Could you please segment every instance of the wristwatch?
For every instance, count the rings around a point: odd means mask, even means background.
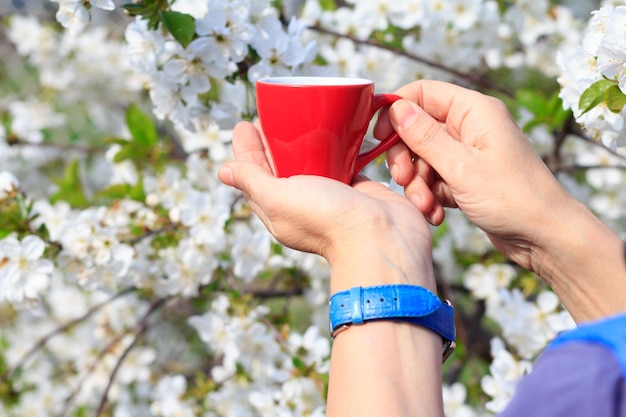
[[[455,338],[454,309],[448,300],[442,300],[426,288],[412,285],[382,285],[367,287],[356,287],[335,293],[330,299],[330,332],[333,338],[339,333],[352,325],[357,325],[376,320],[389,320],[406,322],[424,327],[440,335],[443,341],[443,362],[447,359],[455,348]]]

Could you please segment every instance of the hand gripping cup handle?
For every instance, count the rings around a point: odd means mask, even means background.
[[[364,168],[367,164],[386,151],[399,141],[400,137],[394,130],[390,135],[373,148],[363,153],[358,155],[354,171],[355,175]],[[375,94],[370,115],[370,121],[380,108],[391,105],[394,102],[403,98],[394,94]]]

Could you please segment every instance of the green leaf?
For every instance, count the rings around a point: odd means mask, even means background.
[[[185,48],[186,48],[193,39],[195,34],[195,20],[191,15],[174,11],[166,11],[161,14],[162,20],[166,28],[179,43]]]
[[[130,187],[128,184],[113,184],[99,191],[96,195],[96,197],[103,198],[120,199],[124,198],[128,195]]]
[[[516,93],[516,102],[536,115],[546,116],[548,110],[548,106],[547,101],[545,97],[542,93],[532,90],[521,90]]]
[[[155,126],[151,119],[135,104],[131,104],[127,110],[126,115],[126,122],[134,142],[142,148],[149,148],[155,145],[158,139],[157,131]]]
[[[591,110],[604,101],[606,91],[617,83],[610,80],[603,79],[594,83],[588,88],[584,91],[579,100],[578,106],[581,111],[581,115]]]
[[[143,177],[140,176],[139,179],[136,184],[131,187],[128,191],[128,194],[130,198],[136,201],[143,202],[145,201],[146,197],[143,182]]]
[[[136,154],[137,153],[135,147],[131,145],[133,144],[128,143],[128,144],[120,148],[118,152],[114,155],[113,160],[114,163],[118,163],[131,159],[131,161]]]
[[[61,189],[71,189],[81,185],[80,174],[80,170],[79,161],[75,159],[71,161],[65,166],[62,177],[54,179],[53,180],[59,187]]]
[[[298,357],[292,357],[292,363],[296,369],[302,371],[306,369],[306,365],[302,359]]]
[[[523,131],[526,133],[530,132],[533,129],[539,126],[544,125],[545,125],[545,121],[543,119],[535,118],[527,122],[523,127]]]
[[[333,11],[337,9],[337,6],[335,0],[320,0],[319,3],[322,10],[329,11]]]
[[[605,101],[610,111],[614,113],[619,113],[622,109],[626,103],[626,96],[620,89],[618,85],[614,85],[605,91]]]
[[[123,146],[129,143],[128,139],[116,137],[107,137],[103,139],[103,142],[107,144],[117,144]]]
[[[88,201],[84,194],[82,187],[82,182],[80,176],[80,168],[78,159],[69,162],[66,166],[62,177],[53,181],[58,185],[59,189],[56,193],[52,195],[50,199],[52,203],[59,201],[65,201],[73,207],[83,207],[87,205]]]
[[[549,124],[552,130],[556,130],[561,129],[571,115],[571,110],[563,108],[563,102],[559,96],[559,92],[555,91],[549,101],[549,106],[550,108],[549,113],[551,116]]]

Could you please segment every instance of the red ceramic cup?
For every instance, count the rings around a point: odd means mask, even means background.
[[[362,168],[398,141],[398,135],[394,132],[369,151],[359,154],[367,130],[372,118],[381,107],[390,105],[401,97],[391,94],[374,94],[374,83],[368,79],[336,77],[271,77],[257,80],[257,109],[267,148],[272,156],[275,174],[281,178],[301,174],[322,176],[349,183]]]

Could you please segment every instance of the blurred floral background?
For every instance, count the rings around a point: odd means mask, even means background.
[[[445,80],[502,98],[542,158],[564,186],[614,230],[626,237],[625,37],[626,5],[623,1],[473,0],[43,0],[8,0],[0,7],[0,416],[49,417],[324,416],[331,341],[328,332],[328,266],[322,258],[288,249],[273,240],[236,191],[218,183],[215,170],[232,157],[230,143],[234,123],[255,118],[255,79],[271,75],[330,75],[366,77],[375,81],[377,92],[390,92],[407,83],[422,78]],[[507,261],[460,212],[450,211],[444,224],[432,231],[439,292],[456,306],[458,347],[443,369],[444,403],[447,417],[491,416],[504,409],[519,379],[532,368],[533,360],[556,334],[575,325],[552,291],[530,273]],[[383,158],[365,168],[368,176],[402,192],[390,179]]]

